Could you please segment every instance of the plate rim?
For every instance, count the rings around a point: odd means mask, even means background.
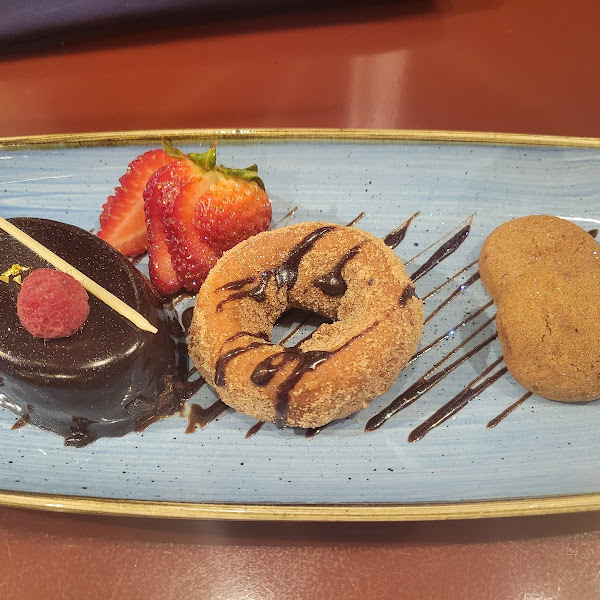
[[[294,139],[292,140],[375,141],[435,142],[505,145],[600,148],[600,138],[520,133],[450,130],[390,129],[313,128],[216,128],[212,129],[172,129],[140,130],[53,134],[7,137],[0,137],[0,149],[46,149],[60,147],[84,147],[102,144],[106,146],[119,146],[161,141],[165,136],[177,141],[196,140],[225,140],[230,141],[275,140]]]
[[[424,521],[493,518],[587,512],[600,510],[600,493],[443,503],[370,504],[234,504],[136,500],[48,494],[0,489],[0,506],[79,514],[106,515],[130,517],[263,521]],[[214,129],[169,129],[53,134],[7,137],[0,137],[0,149],[39,149],[118,146],[160,142],[165,137],[179,141],[237,141],[282,140],[381,141],[543,146],[562,148],[600,148],[600,138],[496,132],[433,130],[318,128],[218,128]]]
[[[138,500],[123,500],[108,498],[58,495],[0,490],[0,506],[41,510],[52,512],[130,517],[201,520],[262,521],[321,521],[325,522],[390,521],[431,521],[497,518],[590,512],[600,509],[600,494],[581,494],[569,496],[558,496],[444,503],[387,504],[233,504]]]

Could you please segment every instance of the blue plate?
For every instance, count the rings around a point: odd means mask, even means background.
[[[443,244],[470,223],[470,233],[458,248],[415,284],[429,314],[442,307],[427,323],[421,348],[449,332],[447,336],[404,370],[391,390],[362,412],[329,426],[311,438],[298,430],[278,430],[269,423],[247,438],[255,420],[230,410],[204,428],[186,435],[187,416],[173,416],[122,438],[102,439],[83,449],[67,448],[56,435],[28,426],[11,431],[16,415],[0,408],[0,501],[14,505],[99,512],[233,518],[393,519],[462,517],[600,508],[600,446],[597,441],[600,403],[566,405],[531,396],[492,429],[486,425],[526,392],[506,372],[459,411],[416,442],[408,442],[410,433],[484,372],[476,385],[503,368],[498,340],[492,340],[404,410],[370,433],[364,430],[369,420],[452,351],[441,369],[495,333],[494,306],[474,274],[481,243],[497,225],[513,217],[538,213],[564,216],[591,230],[600,224],[600,141],[594,140],[466,134],[345,131],[266,131],[158,132],[0,140],[0,213],[3,217],[34,216],[66,221],[88,229],[97,228],[101,207],[133,157],[159,145],[162,134],[186,151],[203,149],[213,139],[219,139],[219,161],[237,167],[257,162],[273,203],[275,224],[297,206],[286,222],[327,221],[345,224],[365,212],[357,226],[382,237],[417,213],[397,251],[411,274]],[[207,385],[188,402],[209,406],[217,397]],[[443,301],[465,283],[475,279],[445,305]],[[463,326],[457,327],[479,309],[477,316]]]

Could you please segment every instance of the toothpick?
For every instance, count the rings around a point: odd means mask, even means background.
[[[81,283],[86,290],[141,329],[153,333],[157,333],[158,329],[139,313],[107,290],[76,269],[67,262],[5,219],[0,216],[0,228],[59,270],[68,274]]]

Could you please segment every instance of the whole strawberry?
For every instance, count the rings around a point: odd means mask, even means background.
[[[185,154],[165,143],[165,152],[178,161],[160,169],[149,181],[144,193],[147,229],[149,233],[150,272],[155,286],[163,293],[172,294],[177,286],[193,293],[197,292],[208,273],[222,253],[247,238],[269,228],[272,212],[271,205],[255,165],[246,169],[233,169],[216,165],[216,146],[201,154]],[[167,249],[171,265],[167,264]],[[175,285],[173,273],[179,281]]]
[[[200,155],[210,168],[201,177],[188,184],[187,192],[196,199],[194,224],[201,237],[221,254],[246,239],[268,229],[272,216],[272,207],[261,180],[258,176],[258,170],[256,165],[243,169],[233,169],[222,167],[215,167],[216,157],[216,149],[212,148],[204,155]]]

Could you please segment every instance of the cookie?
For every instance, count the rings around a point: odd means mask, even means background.
[[[547,267],[540,269],[535,266],[524,270],[521,277],[504,285],[497,313],[497,329],[506,365],[515,379],[527,389],[544,398],[566,402],[589,401],[600,397],[600,267],[582,269],[578,272],[568,272],[560,267]]]
[[[488,292],[497,303],[501,298],[505,288],[524,274],[531,266],[540,269],[559,267],[566,275],[575,274],[600,264],[600,246],[587,231],[567,220],[552,216],[542,215],[532,215],[509,221],[496,228],[484,242],[479,259],[479,269],[482,281]]]

